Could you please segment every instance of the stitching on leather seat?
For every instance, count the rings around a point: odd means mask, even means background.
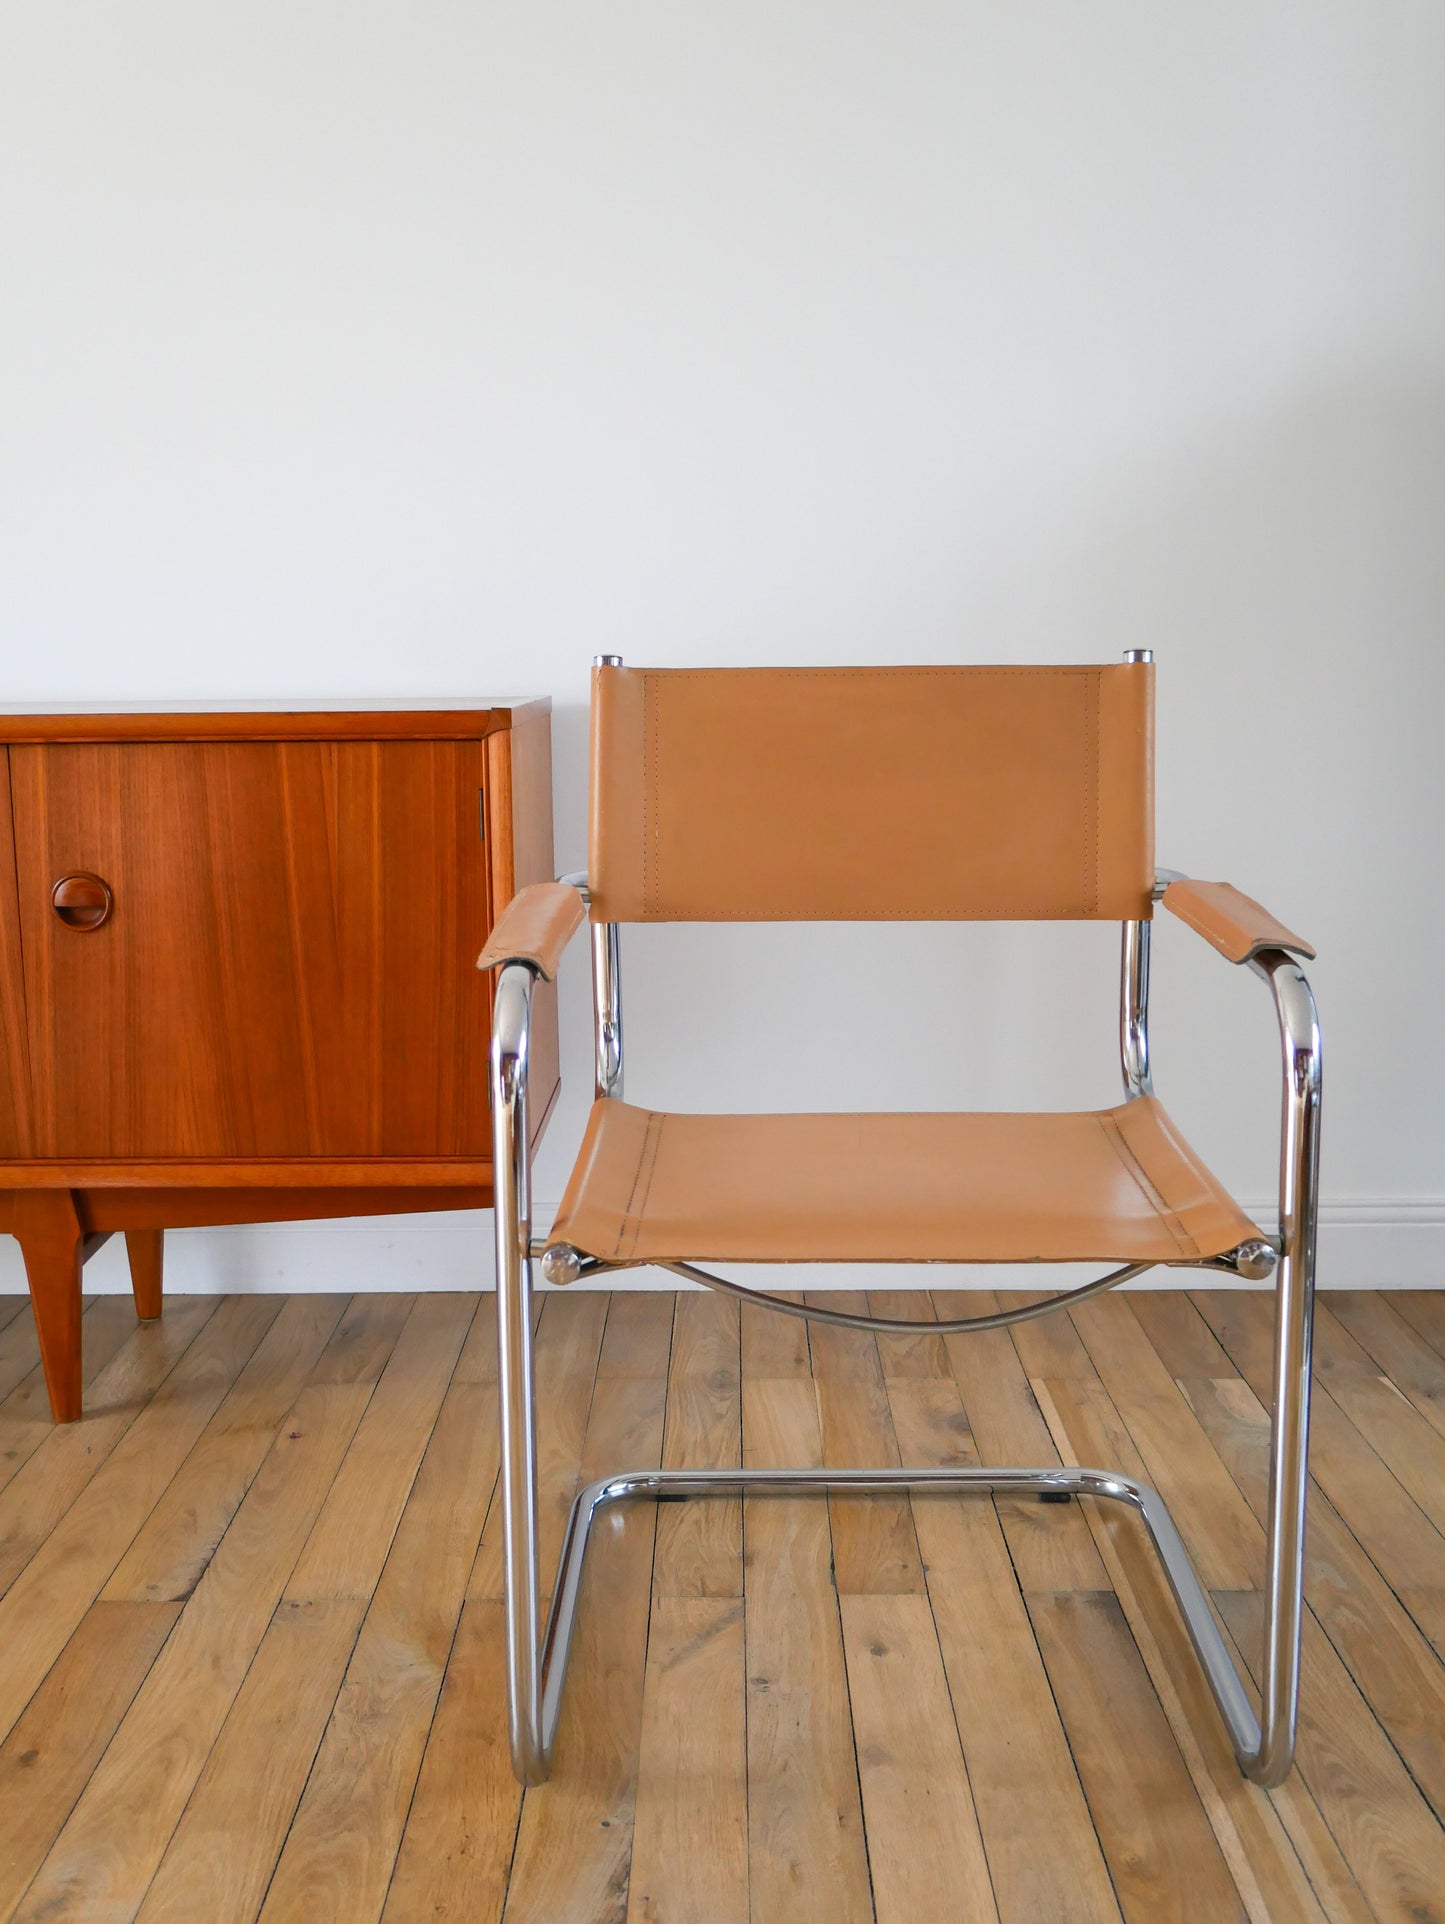
[[[616,1258],[634,1255],[645,1215],[646,1205],[657,1163],[666,1115],[647,1111],[647,1122],[630,1193],[622,1216],[614,1251]],[[630,1246],[624,1250],[623,1244],[630,1228]]]
[[[1206,1191],[1212,1186],[1216,1203],[1226,1210],[1233,1210],[1246,1229],[1239,1234],[1259,1233],[1257,1227],[1233,1197],[1223,1189],[1199,1160],[1195,1152],[1163,1109],[1156,1107],[1155,1114],[1161,1135],[1175,1151],[1182,1162],[1196,1170]]]
[[[1185,1227],[1180,1217],[1151,1179],[1129,1144],[1113,1115],[1096,1112],[1095,1119],[1100,1125],[1106,1140],[1115,1151],[1125,1169],[1131,1176],[1183,1255],[1197,1256],[1201,1253],[1195,1239]]]

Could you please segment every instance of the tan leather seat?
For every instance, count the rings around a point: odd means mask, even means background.
[[[1216,1255],[1260,1234],[1179,1134],[1157,1098],[1147,1097],[1098,1112],[1051,1114],[854,1114],[722,1116],[664,1115],[608,1098],[596,1102],[549,1244],[565,1244],[606,1260],[775,1262],[1012,1262],[1089,1260],[1170,1263]]]

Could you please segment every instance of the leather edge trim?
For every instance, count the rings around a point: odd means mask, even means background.
[[[477,968],[485,972],[512,962],[525,962],[550,982],[555,979],[563,952],[587,914],[580,893],[572,886],[554,881],[530,884],[519,891],[502,911],[477,959]]]
[[[1185,880],[1171,882],[1160,897],[1165,907],[1234,964],[1244,964],[1266,949],[1282,949],[1314,960],[1317,950],[1273,917],[1261,904],[1226,883]]]
[[[644,769],[643,709],[648,671],[606,666],[593,669],[590,720],[589,823],[589,919],[594,923],[649,921],[645,900]]]

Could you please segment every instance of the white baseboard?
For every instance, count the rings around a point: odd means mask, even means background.
[[[166,1237],[166,1289],[178,1293],[490,1289],[493,1282],[490,1216],[485,1212],[449,1212],[430,1215],[175,1230]],[[1321,1288],[1445,1288],[1445,1197],[1329,1202],[1321,1210],[1319,1280]],[[928,1284],[962,1288],[1068,1287],[1084,1279],[1088,1271],[1062,1265],[984,1266],[945,1269],[900,1265],[866,1271],[834,1265],[810,1265],[804,1270],[758,1265],[738,1272],[739,1279],[764,1288],[796,1288],[805,1273],[809,1289],[858,1288],[865,1278],[873,1287],[916,1288]],[[116,1236],[85,1268],[85,1288],[96,1293],[123,1292],[129,1287],[122,1239]],[[1154,1270],[1137,1287],[1237,1287],[1206,1272]],[[16,1243],[0,1236],[0,1294],[24,1292],[26,1282]],[[640,1270],[625,1277],[626,1288],[676,1288],[676,1280],[665,1272]],[[1244,1204],[1260,1223],[1272,1220],[1271,1210],[1259,1202]],[[548,1222],[552,1211],[538,1208],[537,1221]]]

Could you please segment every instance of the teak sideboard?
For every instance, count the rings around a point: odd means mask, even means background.
[[[125,1233],[138,1315],[161,1314],[164,1228],[486,1206],[493,1200],[487,1067],[492,985],[473,965],[497,912],[523,883],[553,876],[549,703],[475,700],[8,714],[0,728],[0,1225],[21,1243],[52,1412],[64,1421],[81,1414],[81,1265],[112,1232]],[[532,1074],[539,1134],[558,1086],[555,1003],[540,983]]]

